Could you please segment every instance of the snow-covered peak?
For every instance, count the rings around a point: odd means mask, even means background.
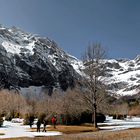
[[[30,53],[32,56],[34,52],[33,51],[34,46],[35,42],[36,41],[31,38],[31,34],[23,32],[23,31],[15,27],[10,28],[6,28],[2,26],[0,26],[0,42],[1,46],[3,46],[8,53],[16,54],[20,55],[20,53]]]
[[[9,28],[7,28],[1,25],[0,28],[0,64],[3,63],[0,66],[0,74],[3,73],[1,66],[3,66],[4,62],[6,66],[7,64],[8,66],[9,75],[12,70],[14,73],[14,75],[11,74],[12,77],[18,79],[15,79],[15,83],[8,83],[8,86],[16,84],[16,85],[21,87],[28,86],[42,86],[44,85],[52,90],[53,87],[59,87],[65,90],[70,86],[74,86],[74,82],[76,78],[77,77],[81,74],[79,70],[80,69],[78,69],[82,62],[66,53],[60,48],[58,46],[54,41],[49,39],[50,38],[43,37],[22,31],[21,29],[15,27]]]

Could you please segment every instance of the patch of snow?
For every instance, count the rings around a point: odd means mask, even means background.
[[[20,54],[22,52],[21,49],[27,49],[32,56],[34,54],[33,49],[35,41],[34,41],[30,43],[26,46],[23,46],[15,44],[9,43],[11,42],[4,41],[3,43],[2,41],[2,45],[6,50],[6,51],[11,53],[14,54]]]
[[[105,63],[109,62],[110,63],[117,63],[117,60],[113,59],[103,59],[102,62]]]
[[[62,135],[62,134],[61,132],[53,131],[49,132],[51,131],[43,132],[29,132],[29,126],[25,125],[27,126],[22,125],[22,123],[14,123],[6,121],[4,121],[3,127],[0,128],[0,132],[6,134],[4,135],[0,135],[0,139],[3,138],[3,139],[5,138],[9,138],[24,137],[29,137],[44,136],[49,136]]]
[[[10,138],[21,137],[25,137],[25,136],[29,137],[33,137],[34,136],[29,133],[31,132],[27,132],[27,131],[24,127],[20,126],[22,125],[18,123],[13,123],[6,121],[4,121],[3,127],[0,128],[0,132],[5,134],[6,135],[1,135],[0,138]]]
[[[123,96],[130,95],[134,95],[138,93],[139,91],[140,90],[136,89],[128,91],[123,91],[124,89],[120,90],[119,91],[118,89],[117,94]]]
[[[5,30],[7,28],[3,27],[0,27],[1,30]]]
[[[15,54],[19,54],[20,52],[20,48],[22,47],[18,45],[14,45],[5,41],[2,43],[2,45],[6,50],[8,52]]]
[[[71,64],[78,74],[79,73],[80,75],[84,75],[84,73],[82,71],[84,68],[82,61],[73,61],[75,60],[71,61]]]
[[[24,119],[16,118],[14,118],[10,121],[13,123],[23,123]]]
[[[54,131],[51,131],[47,132],[32,132],[32,135],[37,137],[38,136],[50,136],[63,135],[61,134],[63,133]]]
[[[85,76],[84,71],[83,73],[83,69],[85,69],[85,68],[82,61],[73,56],[69,54],[67,54],[69,63],[73,66],[72,67],[76,70],[76,72],[83,76]]]
[[[140,118],[138,117],[131,117],[130,119],[130,117],[123,120],[115,119],[113,119],[113,117],[106,116],[106,121],[103,123],[98,123],[100,129],[105,130],[113,131],[122,130],[133,128],[140,128]],[[104,125],[106,126],[101,126]]]

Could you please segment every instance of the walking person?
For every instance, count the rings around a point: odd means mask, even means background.
[[[46,125],[49,123],[47,122],[49,121],[45,120],[43,122],[43,128],[42,132],[46,132]]]
[[[41,124],[40,120],[38,118],[37,125],[37,132],[40,132],[40,128]]]
[[[29,119],[29,123],[31,129],[34,121],[34,116],[30,116]]]
[[[57,121],[56,116],[53,116],[52,121],[52,125],[53,123],[54,128],[56,128],[56,123]]]

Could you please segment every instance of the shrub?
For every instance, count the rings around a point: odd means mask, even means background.
[[[127,117],[127,115],[117,114],[118,115],[114,114],[112,115],[113,117],[113,119],[122,119],[122,120]]]
[[[101,113],[97,113],[97,122],[103,123],[106,119],[105,115]]]
[[[92,123],[92,119],[90,118],[92,118],[92,114],[87,112],[83,112],[85,113],[82,113],[80,120],[81,123]],[[100,113],[97,113],[97,122],[100,123],[104,122],[106,118],[104,114]]]
[[[9,112],[5,117],[5,120],[10,121],[11,121],[13,117],[12,116]]]
[[[24,125],[32,125],[34,121],[34,117],[35,119],[34,115],[28,114],[26,114],[24,120]]]
[[[15,118],[19,118],[20,117],[20,113],[16,112],[14,116]]]
[[[66,119],[66,124],[69,125],[79,125],[85,123],[93,123],[92,120],[92,114],[88,112],[84,112],[80,115],[82,116],[77,117],[79,118],[68,116],[66,116],[65,121]],[[106,118],[104,114],[100,113],[97,113],[97,122],[100,123],[104,122]]]

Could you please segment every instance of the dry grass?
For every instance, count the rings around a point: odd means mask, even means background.
[[[92,138],[77,138],[79,137],[75,138],[74,138],[66,136],[58,136],[56,137],[43,137],[29,138],[26,137],[22,138],[17,138],[3,139],[6,140],[96,140]],[[99,139],[98,138],[98,140],[99,140]]]
[[[85,132],[94,132],[98,130],[93,127],[89,126],[71,126],[57,125],[55,130],[55,128],[53,128],[53,126],[47,128],[47,131],[57,131],[61,132],[65,134],[71,134]],[[34,128],[30,130],[33,132],[34,132],[37,130]]]
[[[94,132],[94,134],[92,133],[88,133],[87,135],[85,134],[77,135],[78,138],[85,138],[85,140],[140,140],[140,129],[130,129],[130,130],[114,131],[102,131]]]

